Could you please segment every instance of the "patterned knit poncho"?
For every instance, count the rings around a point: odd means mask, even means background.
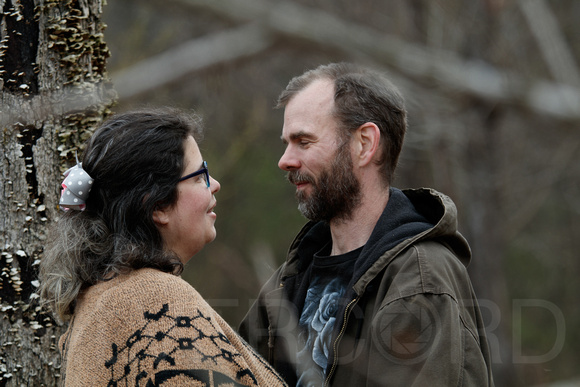
[[[286,385],[275,371],[241,339],[225,321],[210,307],[193,287],[179,277],[151,269],[141,269],[91,287],[79,297],[73,318],[66,333],[61,337],[59,345],[63,358],[64,386],[281,386]]]

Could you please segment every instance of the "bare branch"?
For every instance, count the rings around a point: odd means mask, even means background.
[[[550,7],[545,0],[519,0],[518,4],[527,20],[531,31],[537,41],[540,50],[554,78],[558,82],[571,84],[575,86],[580,86],[580,72],[568,45],[559,26],[558,22]]]
[[[571,166],[578,161],[577,159],[580,149],[580,140],[572,140],[562,144],[554,154],[549,166],[545,169],[550,173],[542,179],[542,184],[535,184],[535,189],[527,191],[527,195],[518,201],[518,206],[511,207],[513,214],[508,218],[506,223],[503,228],[506,232],[506,239],[509,240],[514,238],[533,218],[548,199],[556,184]]]
[[[161,54],[140,62],[133,66],[112,75],[115,86],[121,98],[128,98],[147,91],[152,90],[177,80],[192,72],[201,70],[209,66],[245,57],[254,55],[268,48],[271,44],[272,40],[261,27],[254,24],[249,24],[241,27],[190,41],[166,51]]]
[[[498,69],[486,63],[466,60],[451,52],[410,43],[391,35],[387,35],[362,25],[349,22],[322,11],[286,1],[246,0],[242,2],[238,0],[173,0],[190,6],[205,9],[235,21],[246,22],[250,20],[261,21],[263,27],[275,33],[335,48],[356,57],[363,55],[369,57],[385,66],[391,67],[411,77],[435,82],[448,90],[467,94],[488,100],[524,106],[535,111],[562,119],[573,120],[580,120],[580,88],[557,84],[541,80],[527,80],[517,74]],[[266,36],[266,32],[262,31],[260,36]]]
[[[43,121],[52,116],[61,116],[84,110],[96,106],[113,104],[117,97],[115,91],[111,89],[110,84],[106,82],[91,83],[87,82],[84,83],[62,87],[56,90],[44,91],[37,95],[26,98],[6,92],[0,95],[0,128],[17,123],[26,124],[30,124]]]

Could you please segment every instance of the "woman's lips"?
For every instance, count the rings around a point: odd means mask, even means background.
[[[217,204],[217,202],[216,200],[210,208],[209,207],[208,213],[210,214],[214,214],[215,216],[214,210]]]

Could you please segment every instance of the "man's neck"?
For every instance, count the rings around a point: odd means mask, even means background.
[[[331,220],[330,225],[332,240],[332,246],[331,255],[340,255],[354,250],[366,244],[389,199],[389,190],[376,190],[373,195],[365,195],[359,206],[353,212],[351,218],[345,219]]]

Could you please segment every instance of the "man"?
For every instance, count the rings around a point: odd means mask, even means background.
[[[395,87],[378,73],[343,63],[319,67],[291,80],[279,98],[278,106],[285,108],[282,135],[286,148],[278,167],[288,172],[288,180],[295,185],[300,212],[310,220],[291,245],[287,259],[267,283],[240,326],[240,333],[277,369],[291,386],[381,386],[493,386],[489,351],[479,309],[466,269],[471,256],[469,245],[457,230],[456,208],[448,197],[430,189],[402,191],[390,186],[406,132],[406,112],[403,99]]]

